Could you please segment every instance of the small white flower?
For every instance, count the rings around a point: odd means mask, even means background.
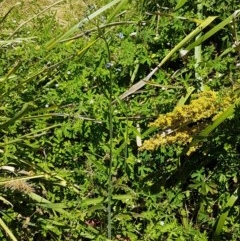
[[[121,32],[116,35],[121,39],[125,38],[124,37],[123,32],[122,34]]]
[[[46,103],[45,108],[48,108],[50,106],[47,104]]]
[[[160,225],[163,226],[164,226],[164,221],[160,221]]]
[[[135,38],[137,34],[137,32],[132,32],[132,34],[131,32],[129,36],[133,38]]]
[[[69,71],[67,71],[67,74],[70,75],[72,73]]]
[[[180,52],[180,56],[183,58],[188,52],[188,50],[181,49]]]
[[[106,63],[105,67],[107,68],[111,68],[113,65],[113,63]]]
[[[59,84],[55,84],[55,87],[58,88],[59,86]]]

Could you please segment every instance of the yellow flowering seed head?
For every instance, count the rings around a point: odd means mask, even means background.
[[[191,142],[194,136],[198,134],[202,129],[206,127],[207,123],[205,120],[212,117],[227,107],[233,102],[233,98],[231,94],[227,95],[219,96],[217,92],[211,91],[206,91],[198,94],[198,98],[192,100],[189,105],[177,106],[172,112],[165,114],[161,114],[154,122],[150,123],[150,126],[155,126],[163,130],[169,129],[173,130],[169,135],[158,134],[148,140],[144,141],[143,145],[140,148],[140,150],[154,150],[158,148],[162,145],[168,145],[176,143],[183,145]],[[194,146],[196,147],[191,147],[187,154],[189,154],[198,148],[198,146]],[[191,127],[188,125],[191,124]]]
[[[161,129],[165,129],[166,128],[171,127],[171,129],[174,129],[180,125],[188,124],[199,120],[208,118],[212,116],[217,111],[218,107],[215,103],[217,99],[217,94],[213,91],[207,91],[199,94],[199,98],[194,100],[188,105],[181,106],[177,106],[172,112],[166,114],[162,114],[152,123],[150,123],[150,126],[155,126]]]

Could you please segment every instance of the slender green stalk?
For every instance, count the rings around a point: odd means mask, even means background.
[[[107,213],[108,213],[107,222],[108,228],[107,226],[108,238],[109,239],[111,240],[112,234],[112,216],[111,212],[112,206],[111,204],[112,200],[112,194],[113,190],[112,179],[113,159],[113,102],[112,104],[113,98],[113,83],[111,71],[111,66],[109,69],[109,113],[108,111],[109,117],[109,139],[110,137],[109,144],[109,156],[110,156],[109,160],[109,164],[108,183],[108,196],[107,201],[108,199]],[[111,60],[109,44],[105,38],[103,38],[104,42],[105,42],[107,51],[108,59],[108,63],[111,64]]]
[[[197,70],[202,59],[202,47],[200,43],[199,45],[195,47],[195,62],[196,60],[195,67],[195,78],[198,80],[201,87],[201,90],[203,90],[203,85],[202,78],[199,74]],[[202,19],[202,5],[201,0],[199,0],[197,6],[197,13],[198,19]],[[196,41],[201,37],[201,32],[198,36],[197,34]]]

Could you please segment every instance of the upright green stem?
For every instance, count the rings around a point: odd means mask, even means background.
[[[110,154],[109,163],[108,183],[108,203],[107,210],[108,216],[107,220],[108,228],[107,226],[108,235],[108,239],[112,240],[111,239],[112,235],[112,220],[111,215],[112,217],[111,211],[112,205],[111,207],[113,187],[112,184],[112,177],[113,157],[113,103],[112,105],[113,97],[113,87],[111,69],[111,60],[109,44],[105,38],[102,39],[105,41],[107,50],[108,58],[108,62],[110,65],[109,69],[110,74],[109,89],[109,104],[108,102],[109,108],[109,139],[110,137],[109,144],[109,156]]]
[[[199,82],[201,87],[201,92],[203,89],[203,85],[202,78],[199,74],[197,70],[198,67],[200,62],[202,61],[202,48],[201,44],[195,47],[195,77]],[[199,0],[197,4],[197,15],[199,19],[202,19],[202,6],[203,8],[201,0]],[[198,36],[197,34],[196,41],[201,35],[200,33]]]

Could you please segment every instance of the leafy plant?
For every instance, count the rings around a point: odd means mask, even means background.
[[[0,93],[1,97],[0,118],[1,185],[0,200],[1,209],[0,224],[0,235],[2,240],[177,240],[236,240],[239,235],[238,200],[239,172],[239,144],[238,37],[238,4],[235,0],[232,5],[213,2],[202,1],[197,4],[186,1],[127,1],[123,0],[88,2],[85,9],[78,18],[68,22],[57,19],[55,9],[75,5],[73,1],[59,1],[44,8],[39,4],[29,18],[21,15],[25,5],[8,6],[0,21],[2,29],[0,47]],[[159,136],[166,141],[149,150],[143,150],[148,140],[156,140]],[[176,141],[176,135],[185,128],[190,134],[186,141]],[[193,50],[201,45],[201,61],[196,60]],[[199,3],[203,7],[199,16]],[[174,137],[171,142],[165,140],[170,137]]]

